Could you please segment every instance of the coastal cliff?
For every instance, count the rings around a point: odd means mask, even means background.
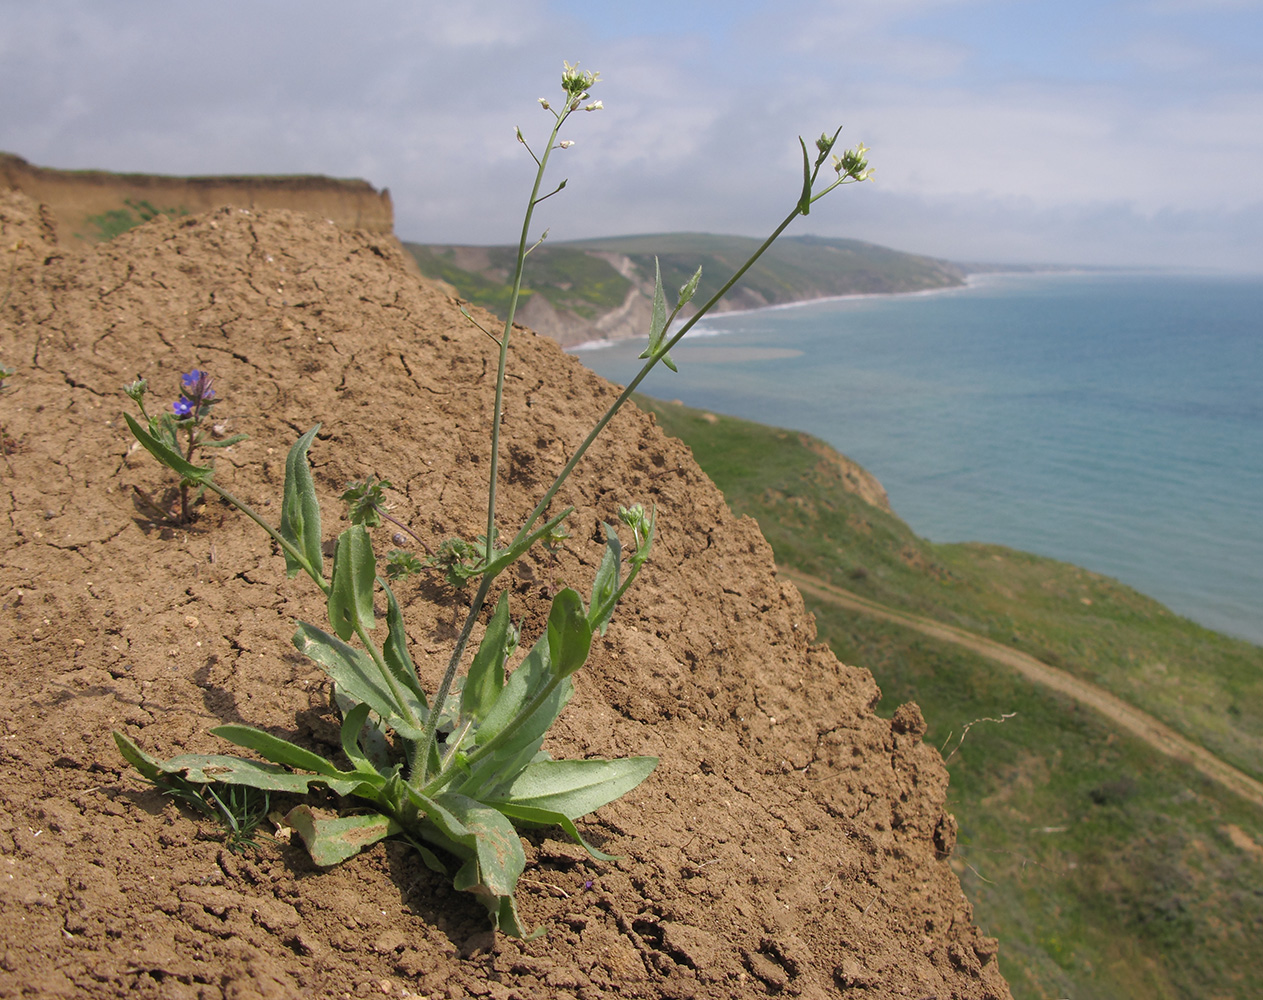
[[[543,244],[532,251],[516,319],[566,346],[645,335],[649,326],[657,265],[669,297],[701,266],[703,274],[693,305],[704,303],[762,242],[750,237],[689,233],[674,233]],[[809,236],[785,237],[775,243],[718,305],[715,312],[752,309],[845,295],[906,293],[963,285],[968,270],[950,262],[902,252],[857,240]],[[502,316],[508,307],[504,289],[515,260],[516,247],[405,244],[425,276],[446,282],[459,295]]]
[[[16,155],[0,152],[0,187],[22,192],[35,202],[48,206],[59,243],[72,246],[97,243],[157,215],[180,217],[229,205],[246,210],[287,209],[330,220],[340,228],[393,235],[393,209],[389,190],[378,191],[366,181],[310,175],[280,176],[221,176],[181,177],[136,173],[114,173],[97,170],[61,170],[35,166]]]

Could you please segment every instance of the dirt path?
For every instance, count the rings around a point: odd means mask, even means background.
[[[932,637],[960,645],[1005,666],[1015,669],[1028,679],[1070,697],[1096,710],[1164,754],[1194,767],[1207,777],[1257,805],[1263,806],[1263,784],[1230,765],[1161,722],[1101,688],[1016,650],[972,633],[916,615],[896,610],[866,599],[816,578],[782,566],[777,569],[805,594],[841,607],[912,628]]]

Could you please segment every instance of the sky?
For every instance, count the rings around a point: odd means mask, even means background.
[[[536,99],[558,97],[563,59],[602,74],[592,94],[602,111],[572,116],[563,135],[575,144],[554,154],[552,181],[569,180],[565,191],[541,205],[535,218],[557,240],[672,230],[765,235],[792,209],[802,179],[798,141],[844,125],[839,143],[868,145],[874,181],[837,190],[790,232],[855,238],[956,261],[1203,267],[1263,273],[1263,0],[696,0],[639,0],[572,5],[548,0],[214,0],[40,0],[0,0],[0,148],[42,166],[174,174],[316,174],[362,178],[391,191],[400,238],[431,243],[516,243],[535,167],[512,130],[542,144],[553,121]]]

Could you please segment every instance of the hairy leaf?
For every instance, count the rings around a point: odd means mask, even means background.
[[[606,549],[594,580],[590,601],[589,620],[590,628],[605,635],[609,621],[616,607],[621,571],[622,546],[615,530],[610,524],[605,524],[606,542]]]
[[[505,684],[505,673],[504,668],[511,622],[507,592],[503,592],[500,597],[469,670],[462,689],[460,714],[481,721],[499,696]]]
[[[403,829],[395,820],[377,813],[333,818],[317,817],[308,805],[298,805],[285,816],[284,822],[299,834],[314,862],[319,866],[328,867],[341,862],[390,835],[398,833]]]
[[[209,478],[213,470],[209,467],[194,465],[185,459],[180,453],[145,430],[131,414],[124,414],[127,425],[140,444],[161,463],[176,472],[185,480],[194,485],[199,485]]]
[[[555,674],[560,677],[568,677],[584,665],[589,654],[593,629],[589,622],[581,597],[574,589],[566,588],[554,597],[547,627],[547,637],[550,657]]]
[[[321,666],[344,694],[358,702],[365,702],[404,739],[417,740],[422,738],[421,730],[402,715],[385,683],[381,671],[367,654],[307,623],[301,623],[292,640],[296,648]]]
[[[415,667],[408,649],[408,640],[400,607],[389,585],[383,582],[382,586],[387,598],[387,618],[388,636],[381,650],[386,664],[412,701],[411,707],[417,718],[423,718],[427,710],[428,702],[417,677]]]
[[[550,760],[529,764],[503,793],[488,801],[491,805],[511,804],[559,813],[571,819],[577,819],[624,795],[643,781],[657,765],[659,758],[645,756],[618,759]]]
[[[362,525],[351,525],[338,537],[334,558],[331,585],[328,598],[328,618],[338,637],[344,640],[350,639],[358,626],[371,631],[375,626],[373,602],[373,589],[376,579],[376,559],[368,533]]]
[[[287,575],[292,578],[301,570],[308,569],[316,578],[323,578],[323,558],[321,550],[321,532],[320,509],[307,460],[307,451],[320,427],[319,423],[299,438],[287,454],[281,519],[279,534],[302,553],[306,560],[306,567],[289,552],[285,552]]]

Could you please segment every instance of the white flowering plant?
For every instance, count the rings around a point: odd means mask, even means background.
[[[615,526],[605,525],[606,545],[587,600],[569,586],[554,596],[544,632],[515,660],[521,636],[511,620],[508,591],[500,593],[469,667],[459,676],[468,643],[501,574],[535,545],[562,538],[570,508],[546,517],[553,499],[602,431],[658,361],[675,368],[668,351],[707,313],[796,217],[835,187],[869,176],[863,146],[834,158],[835,181],[816,192],[817,177],[839,134],[820,136],[814,159],[803,142],[804,181],[792,212],[744,266],[677,331],[671,326],[697,290],[701,269],[682,287],[671,312],[658,274],[644,368],[594,426],[506,546],[497,544],[496,493],[506,365],[519,295],[535,207],[565,187],[540,194],[551,154],[572,144],[558,137],[571,114],[603,109],[588,93],[600,77],[566,63],[562,78],[564,101],[556,108],[545,98],[538,103],[555,118],[547,143],[538,155],[518,128],[515,134],[538,166],[521,233],[507,316],[496,340],[499,350],[491,440],[485,533],[475,542],[448,539],[426,563],[399,550],[390,554],[387,576],[381,576],[369,532],[386,515],[382,480],[352,484],[345,495],[351,524],[337,538],[330,571],[326,576],[320,510],[307,457],[319,425],[304,433],[288,452],[280,522],[276,527],[215,482],[211,467],[195,465],[172,440],[128,416],[129,430],[146,449],[190,486],[216,493],[258,523],[281,549],[289,576],[305,572],[324,595],[330,631],[301,621],[292,642],[331,677],[341,719],[341,760],[335,761],[249,725],[221,725],[211,732],[265,759],[187,753],[162,762],[145,753],[123,733],[114,733],[120,752],[146,777],[163,788],[244,786],[268,793],[303,795],[319,785],[358,804],[332,819],[301,803],[290,810],[284,822],[301,836],[317,865],[334,865],[386,837],[404,838],[437,871],[454,870],[454,886],[473,893],[486,907],[494,926],[514,936],[531,936],[518,915],[514,891],[526,863],[517,827],[558,826],[600,860],[611,859],[583,839],[574,822],[635,788],[656,766],[657,758],[553,760],[542,747],[546,734],[574,693],[571,677],[588,659],[594,633],[603,635],[616,607],[649,557],[655,534],[656,513],[636,503],[619,509],[619,520],[631,543],[625,549]],[[479,581],[443,678],[432,697],[424,693],[409,652],[403,614],[388,579],[427,567],[439,568],[452,583]],[[374,597],[385,597],[385,640],[377,644]]]

